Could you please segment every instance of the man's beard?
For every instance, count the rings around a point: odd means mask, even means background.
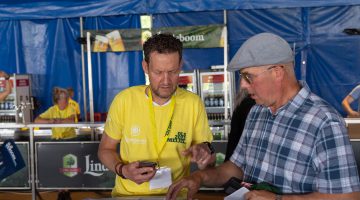
[[[171,96],[175,93],[176,89],[177,88],[173,89],[172,87],[172,91],[170,93],[166,93],[166,95],[162,95],[159,88],[159,90],[152,90],[153,94],[162,99],[167,99],[171,98]]]

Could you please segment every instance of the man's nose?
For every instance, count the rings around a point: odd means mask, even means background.
[[[167,84],[168,83],[172,81],[170,81],[171,79],[170,74],[168,73],[164,73],[163,77],[164,75],[163,79],[163,83]]]
[[[245,89],[249,87],[251,85],[243,78],[241,78],[240,81],[240,87],[241,89]]]

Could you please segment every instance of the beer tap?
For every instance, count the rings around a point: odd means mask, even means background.
[[[22,101],[21,103],[20,101],[20,104],[16,106],[15,104],[14,106],[17,111],[21,110],[20,111],[18,115],[20,119],[21,117],[22,119],[22,123],[25,124],[25,120],[24,113],[25,109],[30,105],[31,107],[31,103],[30,102],[26,102]]]

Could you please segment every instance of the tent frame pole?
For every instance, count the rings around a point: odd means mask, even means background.
[[[93,90],[92,73],[92,68],[91,51],[91,33],[89,32],[87,32],[87,54],[88,74],[88,78],[89,96],[89,102],[90,108],[89,106],[90,112],[90,122],[94,123],[94,112],[93,95]]]
[[[83,105],[84,121],[88,121],[87,112],[87,103],[86,86],[85,64],[84,51],[84,44],[81,44],[81,56],[82,74],[82,80],[83,98]],[[83,28],[83,17],[80,17],[80,35],[82,39],[84,37]]]

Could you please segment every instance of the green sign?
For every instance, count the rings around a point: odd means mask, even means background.
[[[150,37],[154,34],[163,33],[169,33],[180,40],[183,44],[183,48],[219,48],[224,46],[224,25],[210,25],[206,26],[197,26],[175,27],[168,27],[153,29],[132,29],[110,30],[85,30],[84,36],[87,32],[91,33],[92,40],[91,49],[92,52],[112,52],[135,51],[141,51],[143,43]]]

